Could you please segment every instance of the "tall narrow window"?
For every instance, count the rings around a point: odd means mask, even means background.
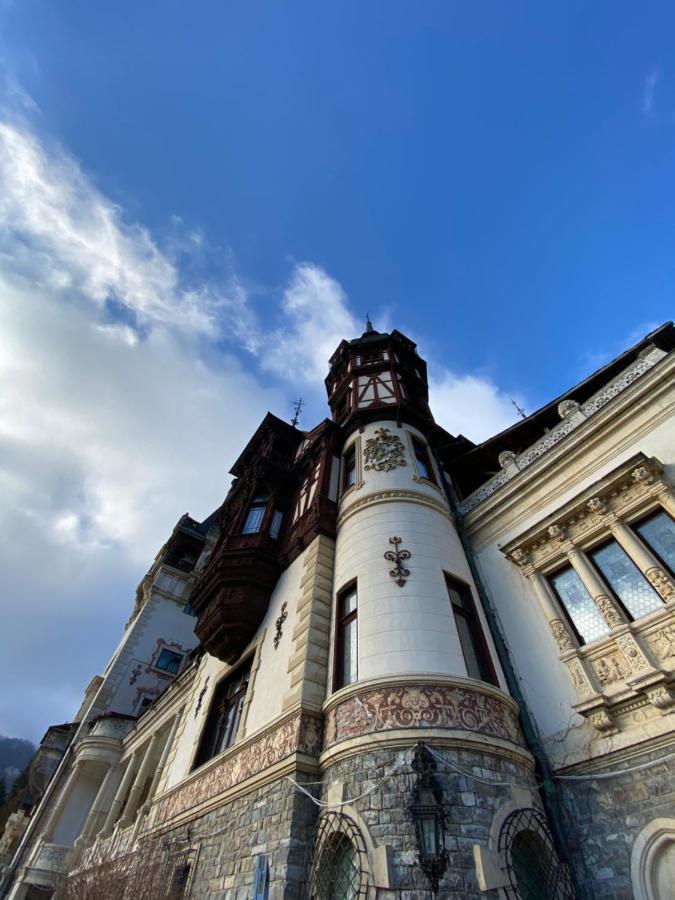
[[[272,522],[270,528],[270,536],[274,539],[278,539],[281,529],[283,518],[283,512],[279,510],[275,510],[272,518]]]
[[[472,595],[468,586],[446,575],[446,583],[468,675],[471,678],[491,683],[497,684],[496,676],[478,617]]]
[[[413,437],[412,442],[416,461],[417,469],[419,476],[435,484],[436,480],[428,449],[424,443]]]
[[[340,593],[337,600],[334,688],[337,689],[357,681],[358,674],[357,663],[357,588],[355,583]]]
[[[633,527],[642,539],[671,571],[675,573],[675,522],[665,511],[661,510],[655,514],[651,515]]]
[[[343,458],[343,467],[342,490],[343,492],[354,485],[356,481],[356,447],[354,443],[346,452]]]
[[[632,618],[636,619],[664,605],[662,600],[624,550],[614,539],[590,553],[590,557],[607,581],[612,589]]]
[[[610,631],[608,626],[575,570],[570,565],[549,577],[549,581],[567,613],[581,642],[586,643],[606,635]]]
[[[251,534],[260,532],[265,514],[269,498],[265,494],[254,497],[248,509],[242,530],[242,534]]]
[[[238,669],[230,676],[221,681],[216,690],[208,715],[196,760],[196,767],[201,765],[233,744],[236,738],[249,680],[251,665],[250,659],[244,666]]]

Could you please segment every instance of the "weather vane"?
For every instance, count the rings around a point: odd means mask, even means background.
[[[300,414],[304,405],[304,402],[302,396],[295,402],[294,409],[294,415],[291,421],[291,426],[296,427],[298,423]]]

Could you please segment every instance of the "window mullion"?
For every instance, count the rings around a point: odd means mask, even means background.
[[[610,514],[607,518],[607,524],[617,542],[636,565],[649,583],[664,601],[672,600],[675,596],[675,583],[664,570],[660,562],[634,531],[614,514]]]
[[[628,619],[612,598],[612,593],[584,552],[570,541],[566,539],[562,548],[568,560],[584,585],[594,603],[610,628],[626,624]]]

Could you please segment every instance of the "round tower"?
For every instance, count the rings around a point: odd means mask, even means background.
[[[362,337],[341,343],[331,358],[326,384],[334,422],[340,427],[341,445],[337,491],[338,505],[329,668],[322,767],[326,777],[325,800],[339,805],[320,819],[312,878],[321,880],[329,866],[331,840],[321,830],[348,836],[355,882],[361,890],[401,890],[411,897],[427,897],[430,885],[444,896],[475,896],[479,876],[472,853],[472,835],[486,839],[494,816],[508,798],[508,781],[526,788],[532,784],[532,757],[523,747],[516,704],[509,695],[448,499],[442,456],[461,442],[436,425],[429,407],[426,365],[412,341],[399,332],[377,333],[369,323]],[[435,798],[436,830],[415,820],[416,798]]]

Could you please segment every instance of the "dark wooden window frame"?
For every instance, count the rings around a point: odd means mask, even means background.
[[[411,434],[410,436],[412,445],[413,453],[415,458],[418,475],[422,480],[427,481],[436,486],[438,483],[428,448],[420,439]],[[426,476],[421,474],[419,467],[420,461],[424,466],[429,474]]]
[[[353,579],[341,588],[336,595],[334,637],[333,646],[334,650],[333,663],[333,690],[335,691],[347,686],[344,682],[343,660],[344,638],[344,628],[356,620],[356,678],[354,683],[358,680],[358,594],[357,579]],[[341,609],[344,598],[352,594],[356,593],[356,605],[354,610],[346,615],[342,615]]]
[[[448,597],[454,618],[462,617],[467,624],[481,672],[482,678],[481,680],[499,687],[499,683],[481,621],[478,615],[475,601],[470,586],[465,582],[453,575],[444,572],[446,588],[452,587],[462,596],[465,606],[459,606],[452,602],[449,590]],[[466,657],[462,646],[462,653],[466,661]]]
[[[341,494],[346,493],[350,488],[355,487],[358,473],[357,448],[357,443],[355,440],[345,452],[342,457],[341,490]],[[353,471],[353,481],[349,482],[349,474]]]
[[[227,674],[216,686],[202,730],[193,768],[199,767],[232,746],[235,742],[240,725],[243,708],[250,685],[253,656],[251,655],[235,669]],[[229,697],[228,689],[244,677],[244,683]],[[228,723],[228,712],[233,705],[239,706],[232,722]],[[228,732],[225,745],[221,746],[226,728]],[[207,741],[210,746],[207,750]]]

